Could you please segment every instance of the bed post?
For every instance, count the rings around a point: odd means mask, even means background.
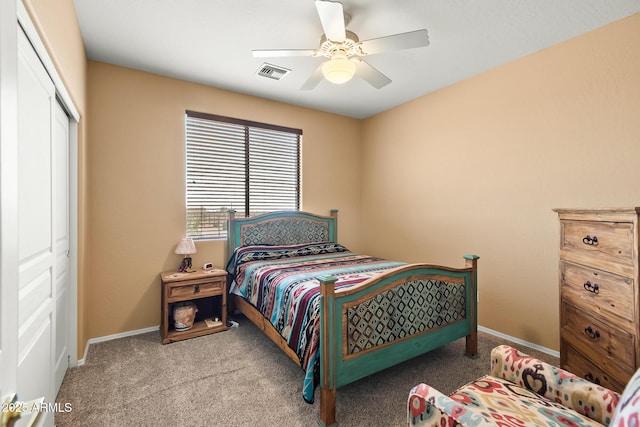
[[[338,279],[333,276],[319,276],[321,300],[320,316],[320,414],[318,424],[323,427],[337,426],[335,412],[336,384],[336,348],[333,344],[335,341],[335,283]]]
[[[471,269],[471,284],[470,282],[471,289],[470,296],[474,299],[469,305],[471,308],[470,316],[471,326],[471,333],[466,336],[466,346],[465,355],[472,358],[479,358],[478,349],[477,320],[477,261],[479,257],[475,255],[464,255],[466,267]]]
[[[338,215],[338,209],[331,209],[330,211],[330,215],[334,220],[334,237],[333,241],[337,243],[338,241],[338,223],[337,219]]]
[[[225,262],[228,262],[234,251],[236,242],[235,229],[234,222],[236,210],[230,209],[228,210],[227,235],[227,250]]]

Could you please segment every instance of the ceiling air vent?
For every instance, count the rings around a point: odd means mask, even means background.
[[[263,63],[257,72],[259,76],[267,77],[275,80],[279,80],[288,74],[291,70],[281,67],[266,63]]]

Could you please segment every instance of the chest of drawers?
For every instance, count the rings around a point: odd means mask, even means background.
[[[640,367],[639,330],[639,317],[640,299],[638,294],[639,262],[638,219],[640,208],[614,208],[610,209],[554,209],[560,220],[559,280],[560,290],[560,362],[562,368],[616,391],[621,392],[633,373]]]

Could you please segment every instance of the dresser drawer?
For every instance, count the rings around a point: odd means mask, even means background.
[[[560,367],[578,376],[617,392],[621,394],[630,377],[625,375],[618,377],[606,372],[571,346],[564,342],[560,352],[563,360]]]
[[[611,359],[630,375],[635,369],[635,339],[634,335],[612,326],[602,321],[598,318],[569,304],[563,303],[561,319],[562,323],[561,335],[591,360],[600,360]]]
[[[184,298],[188,297],[195,298],[217,295],[221,294],[224,288],[225,280],[216,280],[202,283],[191,284],[179,286],[171,286],[169,289],[169,298]]]
[[[634,226],[632,222],[583,221],[563,220],[561,224],[561,250],[572,255],[583,264],[596,264],[608,271],[614,271],[622,265],[632,269],[634,265]]]
[[[589,312],[594,312],[604,315],[612,314],[625,320],[611,319],[617,323],[624,328],[629,328],[629,322],[633,322],[635,318],[634,291],[634,282],[631,278],[620,276],[595,269],[562,261],[560,265],[561,271],[561,298]]]

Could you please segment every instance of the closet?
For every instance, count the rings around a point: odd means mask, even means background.
[[[4,403],[13,395],[18,402],[42,401],[47,410],[34,414],[24,413],[15,425],[20,426],[36,420],[35,426],[54,426],[56,396],[69,365],[76,363],[76,256],[73,252],[77,249],[76,217],[73,211],[77,193],[72,190],[77,167],[71,159],[76,157],[77,113],[31,21],[21,2],[16,2],[17,10],[4,5],[0,35],[0,125],[1,196],[0,211],[0,275],[0,393]]]

